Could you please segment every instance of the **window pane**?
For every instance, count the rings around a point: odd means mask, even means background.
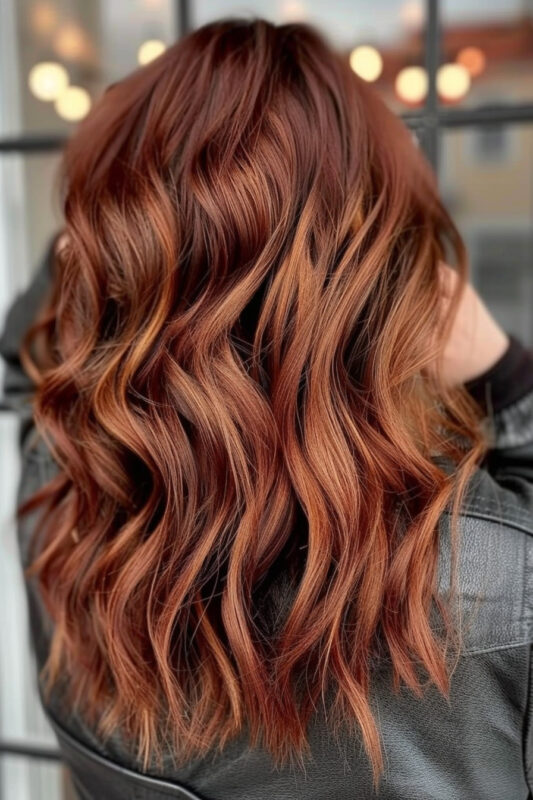
[[[425,94],[420,72],[423,61],[424,0],[376,0],[370,3],[365,0],[334,0],[325,4],[322,0],[255,0],[249,3],[227,0],[199,0],[192,4],[194,25],[198,26],[215,19],[228,15],[262,16],[276,23],[295,21],[307,21],[323,31],[331,43],[345,54],[347,59],[353,54],[351,62],[358,73],[372,81],[395,110],[405,110],[423,105]],[[399,73],[403,74],[396,84]]]
[[[75,796],[72,792],[67,773],[60,763],[44,760],[34,759],[18,756],[0,756],[0,797],[4,800],[74,800]]]
[[[497,319],[509,331],[514,333],[533,347],[533,125],[510,125],[490,128],[472,127],[442,133],[441,156],[441,187],[444,199],[466,241],[471,261],[473,280]]]
[[[442,53],[442,65],[439,74],[439,94],[442,103],[447,105],[472,106],[499,103],[509,104],[533,100],[533,6],[521,0],[484,0],[441,0],[441,18],[443,26]]]
[[[145,41],[159,40],[168,45],[175,39],[175,3],[171,0],[122,0],[85,2],[81,0],[3,0],[0,36],[0,136],[29,131],[68,133],[75,121],[86,113],[87,105],[111,82],[120,78],[138,66],[138,49]],[[73,92],[65,86],[65,78],[71,86],[82,88],[83,92]],[[37,95],[47,97],[62,96],[62,100],[38,99]],[[40,67],[32,72],[34,67],[52,62],[54,67]],[[33,88],[29,89],[30,74]]]
[[[42,711],[36,687],[36,668],[31,654],[26,602],[13,518],[16,500],[16,492],[19,473],[18,430],[18,421],[14,413],[2,411],[0,415],[0,468],[3,478],[0,484],[0,516],[2,520],[2,536],[0,540],[0,621],[3,638],[0,654],[0,738],[15,741],[22,744],[26,741],[52,745],[56,744],[54,736]]]
[[[10,301],[16,293],[24,288],[41,258],[48,240],[60,224],[61,214],[56,179],[61,154],[53,153],[22,155],[13,153],[0,155],[0,322]]]
[[[14,412],[1,411],[0,416],[0,516],[1,523],[0,550],[0,623],[3,635],[0,651],[0,737],[19,741],[27,739],[54,742],[53,737],[41,709],[36,690],[36,674],[30,654],[26,604],[16,538],[14,513],[19,472],[18,421]],[[36,156],[6,155],[0,158],[0,322],[3,326],[4,315],[14,296],[26,286],[33,271],[42,258],[48,239],[59,226],[60,213],[52,193],[59,156],[54,154]]]

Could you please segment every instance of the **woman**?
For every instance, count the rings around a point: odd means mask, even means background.
[[[32,401],[24,430],[19,534],[44,704],[82,798],[164,797],[258,798],[527,798],[532,785],[533,741],[529,687],[533,625],[533,354],[499,327],[470,285],[463,241],[437,195],[434,177],[405,127],[311,27],[229,19],[198,29],[153,62],[109,88],[68,144],[63,161],[65,225],[35,283],[10,311],[1,346],[8,365],[6,393]]]

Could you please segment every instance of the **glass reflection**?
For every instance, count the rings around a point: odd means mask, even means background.
[[[19,756],[1,756],[0,761],[0,795],[3,800],[75,800],[75,796],[72,786],[65,769],[57,762],[27,758]]]
[[[176,3],[171,0],[122,0],[86,2],[82,0],[3,0],[0,33],[1,68],[0,73],[0,92],[5,108],[0,101],[0,135],[12,135],[30,131],[69,133],[72,125],[84,117],[94,100],[108,84],[119,79],[142,63],[159,54],[176,36]],[[157,54],[153,43],[159,47]]]
[[[445,201],[466,241],[470,257],[473,280],[501,324],[533,347],[533,268],[533,125],[493,126],[473,127],[443,133],[441,147],[441,189]]]
[[[451,64],[461,67],[471,80],[465,83],[463,91],[451,98],[441,93],[440,98],[442,103],[469,107],[486,104],[530,101],[533,97],[533,5],[523,0],[485,0],[482,4],[476,0],[441,0],[441,19],[443,27],[441,47],[443,64]]]

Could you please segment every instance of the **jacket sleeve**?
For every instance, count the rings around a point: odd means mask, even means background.
[[[530,643],[533,639],[533,570],[527,569],[527,564],[533,564],[533,351],[525,347],[514,336],[510,336],[510,344],[508,350],[492,368],[474,381],[469,382],[466,386],[487,411],[486,420],[492,435],[492,445],[484,465],[486,479],[482,485],[482,492],[474,502],[480,502],[488,515],[496,515],[526,532],[524,545],[530,555],[525,558],[523,612],[525,625],[530,620]],[[526,691],[527,699],[522,735],[524,771],[528,786],[533,797],[533,645],[529,645],[529,679]]]

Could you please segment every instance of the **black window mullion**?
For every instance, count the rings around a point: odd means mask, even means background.
[[[428,92],[424,109],[420,114],[423,134],[421,145],[428,159],[435,171],[438,171],[438,150],[439,120],[438,115],[439,107],[436,83],[436,77],[440,59],[440,32],[438,0],[427,0],[426,6],[425,57],[425,66],[428,79]]]
[[[32,134],[23,134],[10,137],[0,138],[0,155],[4,153],[18,153],[22,154],[29,153],[43,153],[60,150],[67,140],[67,136],[60,134]]]
[[[519,104],[515,105],[485,106],[470,108],[447,108],[439,109],[436,114],[436,119],[433,124],[433,129],[452,128],[501,124],[512,124],[533,123],[533,104]],[[69,137],[59,134],[23,134],[15,137],[0,138],[0,158],[3,154],[14,153],[27,154],[52,152],[60,150],[66,142]],[[414,130],[420,131],[422,139],[427,139],[427,130],[430,126],[428,120],[429,115],[425,112],[406,112],[399,115],[408,126]],[[430,148],[423,147],[426,153]]]
[[[30,741],[17,742],[9,740],[0,740],[0,756],[19,756],[25,758],[44,760],[58,761],[62,758],[60,752],[56,746],[33,743]]]
[[[192,28],[192,5],[190,0],[175,0],[175,13],[176,27],[175,34],[176,40],[190,32]]]

